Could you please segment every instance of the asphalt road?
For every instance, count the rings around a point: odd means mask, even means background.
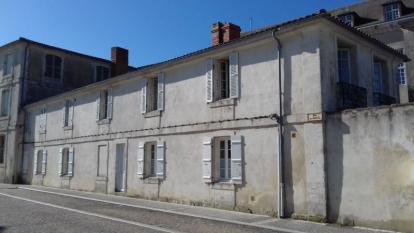
[[[243,233],[252,232],[284,232],[243,225],[175,214],[135,207],[78,198],[14,188],[0,188],[0,232],[144,232],[193,232],[197,233],[212,232],[239,232]]]

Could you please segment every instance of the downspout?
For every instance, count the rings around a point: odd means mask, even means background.
[[[282,45],[279,39],[275,34],[281,29],[279,28],[272,30],[273,39],[277,42],[278,66],[278,79],[279,87],[278,91],[279,97],[279,116],[276,116],[276,120],[279,124],[278,151],[278,203],[278,209],[277,218],[284,218],[284,194],[283,171],[283,125],[284,121],[283,116],[283,109],[282,80],[282,76],[281,67],[282,69],[281,61]]]

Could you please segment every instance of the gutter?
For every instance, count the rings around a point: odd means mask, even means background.
[[[279,115],[273,116],[279,125],[278,130],[279,135],[278,140],[278,170],[278,199],[277,201],[278,205],[278,209],[277,216],[279,219],[284,217],[284,194],[283,171],[283,120],[283,103],[282,84],[281,61],[282,45],[279,39],[276,35],[277,32],[280,31],[280,28],[277,28],[272,31],[272,38],[276,41],[277,45],[278,63],[278,79],[279,87],[278,91],[279,97]]]

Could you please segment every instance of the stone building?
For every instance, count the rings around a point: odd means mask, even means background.
[[[368,0],[361,3],[355,4],[331,11],[332,14],[337,16],[347,23],[372,36],[395,49],[400,50],[410,58],[414,57],[414,1],[410,0]],[[401,102],[414,101],[414,61],[399,64],[398,70],[398,79],[401,85]],[[382,98],[379,94],[377,98]]]
[[[150,199],[216,207],[256,213],[294,217],[304,219],[345,223],[350,222],[389,229],[413,229],[414,191],[408,188],[414,181],[394,179],[394,184],[406,191],[403,196],[380,179],[375,179],[375,173],[387,171],[382,177],[387,180],[394,177],[388,168],[396,149],[382,142],[392,135],[389,130],[404,128],[411,123],[405,120],[398,127],[390,126],[393,119],[410,119],[412,106],[401,106],[392,113],[391,107],[375,107],[399,102],[399,84],[396,78],[398,65],[409,60],[405,55],[322,11],[317,14],[247,33],[241,33],[238,25],[216,22],[212,27],[212,46],[171,60],[139,68],[135,71],[31,103],[24,107],[25,117],[24,142],[20,174],[24,182],[38,185],[136,196]],[[405,161],[411,161],[413,148],[408,142],[413,135],[408,129],[403,139],[406,152],[397,151],[405,157],[389,168],[393,169]],[[377,160],[373,147],[380,143],[390,152]],[[366,207],[371,204],[384,209],[384,213],[372,212],[370,208],[356,212],[355,207]],[[370,188],[379,184],[390,189],[385,193],[372,192]],[[361,152],[352,146],[364,143]],[[364,165],[357,162],[359,155],[364,157]],[[341,111],[358,107],[366,109]],[[351,192],[356,183],[360,189]],[[367,130],[373,139],[366,139]],[[396,227],[394,222],[404,222]],[[362,183],[369,184],[368,190]]]
[[[112,49],[112,61],[86,55],[40,43],[23,38],[19,39],[0,47],[0,84],[1,100],[0,123],[0,182],[5,182],[9,183],[19,181],[19,168],[21,164],[19,160],[22,149],[24,125],[24,114],[22,111],[22,107],[27,104],[55,95],[100,81],[116,75],[125,73],[134,69],[128,66],[128,51],[117,47]]]

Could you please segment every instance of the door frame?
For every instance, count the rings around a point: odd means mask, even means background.
[[[115,140],[113,146],[114,144],[114,154],[115,160],[114,158],[115,168],[115,175],[113,192],[117,192],[126,193],[128,188],[128,145],[128,141],[125,139],[121,140]],[[121,191],[116,191],[116,187],[117,167],[117,145],[119,144],[124,144],[124,152],[123,150],[124,158],[124,166],[125,174],[123,188],[125,190]]]

